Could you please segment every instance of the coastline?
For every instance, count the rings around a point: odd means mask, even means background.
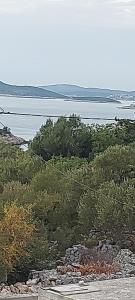
[[[66,97],[60,98],[48,97],[34,96],[24,96],[18,95],[4,94],[0,94],[0,97],[17,98],[28,99],[36,99],[43,100],[41,99],[50,100],[55,100],[59,99],[63,100],[67,100],[67,98]]]
[[[27,145],[28,143],[28,141],[27,141],[21,137],[16,136],[11,133],[2,133],[2,129],[1,131],[0,136],[0,141],[3,141],[9,144],[16,146],[20,146]]]
[[[91,97],[91,99],[89,98],[90,99],[85,99],[83,96],[82,99],[77,97],[67,97],[67,96],[60,98],[49,97],[33,96],[24,96],[18,95],[4,94],[0,94],[0,97],[14,98],[29,99],[50,100],[63,100],[67,102],[71,102],[86,103],[86,102],[89,103],[102,103],[100,104],[109,103],[121,103],[121,102],[117,100],[111,99],[109,99],[109,97],[107,102],[107,98],[106,98],[102,100],[98,99],[99,98],[98,97]],[[96,99],[94,98],[98,98],[97,99]]]

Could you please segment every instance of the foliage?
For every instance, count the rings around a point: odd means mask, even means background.
[[[95,228],[99,230],[106,231],[114,232],[115,235],[117,230],[117,238],[119,238],[123,231],[130,231],[134,229],[135,225],[134,211],[135,207],[135,186],[134,182],[135,172],[135,148],[131,146],[116,146],[108,148],[104,153],[95,158],[90,167],[88,167],[88,173],[86,179],[86,183],[88,187],[81,199],[79,209],[79,222],[82,229],[85,234],[89,232],[90,228]]]
[[[129,232],[134,228],[135,223],[135,218],[134,214],[135,208],[135,190],[134,186],[126,182],[120,185],[115,184],[114,182],[109,182],[111,183],[105,183],[97,192],[97,196],[98,200],[97,205],[97,221],[96,221],[99,228],[101,227],[106,230],[107,229],[111,231],[111,233],[116,233],[116,229],[119,233],[119,236],[122,232],[126,231],[130,231]]]
[[[30,145],[30,150],[35,153],[42,156],[44,160],[49,160],[52,156],[56,156],[69,157],[75,156],[83,158],[88,158],[91,151],[92,144],[91,143],[91,133],[90,128],[81,122],[80,118],[73,115],[68,119],[61,117],[54,123],[50,120],[47,121],[45,125],[41,127],[40,131],[34,139]]]
[[[120,183],[126,180],[131,178],[135,178],[135,147],[132,146],[132,144],[129,146],[119,146],[109,147],[103,154],[96,157],[92,164],[93,175],[94,175],[96,181],[96,185],[104,182],[113,180],[117,183]]]
[[[0,222],[0,251],[2,255],[3,265],[5,265],[6,270],[12,270],[16,263],[23,257],[27,255],[27,253],[26,248],[32,237],[33,232],[35,227],[32,223],[31,207],[27,206],[26,208],[22,207],[18,207],[14,201],[11,205],[4,206],[4,215]]]
[[[91,244],[97,241],[95,236],[90,237],[91,230],[98,231],[100,240],[102,237],[114,239],[117,242],[125,240],[126,245],[125,233],[127,235],[127,239],[131,241],[132,246],[135,250],[135,240],[133,234],[135,227],[135,131],[134,129],[135,123],[127,120],[119,120],[115,124],[103,125],[105,126],[93,125],[89,126],[82,123],[79,118],[70,117],[69,119],[61,118],[55,123],[49,120],[41,129],[30,145],[29,150],[25,152],[16,147],[0,142],[0,262],[1,268],[9,271],[13,269],[27,272],[31,269],[39,269],[63,255],[66,248],[71,246],[76,243],[82,242]]]
[[[127,145],[132,143],[135,142],[135,121],[123,120],[117,120],[117,123],[113,124],[101,125],[97,125],[93,126],[92,135],[92,146],[93,144],[92,150],[93,156],[95,156],[100,153],[105,151],[108,147],[116,145]]]
[[[127,145],[135,141],[135,121],[123,120],[117,120],[116,124],[98,125],[86,125],[82,123],[79,117],[73,115],[68,118],[60,117],[54,124],[52,120],[47,120],[46,125],[42,126],[39,132],[33,140],[30,145],[29,150],[31,153],[35,153],[41,156],[44,160],[48,160],[55,156],[70,157],[75,156],[77,157],[91,159],[101,152],[105,151],[108,147],[116,145]]]
[[[22,150],[17,147],[8,145],[9,144],[4,143],[0,144],[0,181],[2,185],[8,182],[13,180],[22,182],[23,183],[28,183],[37,172],[42,168],[43,164],[43,163],[40,159],[40,158],[35,157],[31,157],[27,152],[23,152]]]

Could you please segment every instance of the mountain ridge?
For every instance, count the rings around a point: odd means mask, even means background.
[[[108,97],[115,96],[113,97],[120,96],[126,96],[126,95],[130,97],[134,96],[135,98],[135,91],[117,90],[113,89],[95,88],[90,88],[76,85],[64,84],[54,84],[56,85],[52,85],[40,86],[44,89],[45,88],[49,90],[54,92],[55,91],[63,93],[64,95],[76,97]]]
[[[40,87],[21,85],[13,85],[5,83],[1,81],[0,82],[0,95],[11,96],[20,97],[27,98],[25,97],[36,98],[48,98],[52,99],[61,98],[68,98],[67,96],[59,94],[60,93],[55,93],[55,92],[40,88]]]
[[[59,84],[43,86],[20,85],[14,85],[5,83],[1,81],[0,82],[0,96],[10,96],[26,98],[30,98],[51,99],[63,99],[68,100],[91,101],[96,101],[107,102],[118,101],[120,97],[134,98],[135,96],[135,91],[131,91],[113,90],[109,89],[93,88],[89,88],[81,86],[76,85],[64,84]]]

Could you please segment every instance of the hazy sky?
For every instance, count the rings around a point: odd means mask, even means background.
[[[135,0],[0,0],[0,80],[7,82],[19,84],[41,84],[64,83],[78,84],[91,87],[102,87],[126,89],[135,89]]]

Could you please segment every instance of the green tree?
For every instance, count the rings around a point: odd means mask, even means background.
[[[44,167],[44,164],[39,157],[32,157],[27,153],[29,152],[24,152],[18,148],[7,144],[5,143],[0,144],[1,151],[0,154],[0,172],[1,190],[5,183],[12,181],[19,181],[23,183],[27,183],[31,181],[32,177],[40,170]]]
[[[95,158],[95,159],[92,163],[92,167],[93,177],[95,181],[95,184],[98,185],[103,182],[114,180],[115,182],[120,183],[130,178],[134,178],[135,176],[135,148],[131,145],[127,146],[118,146],[110,147],[103,153]]]
[[[96,125],[92,126],[92,152],[93,156],[95,156],[105,151],[108,147],[116,145],[125,145],[125,146],[134,142],[135,142],[135,121],[125,120],[117,120],[117,122],[112,124],[100,125]]]
[[[135,190],[134,186],[126,182],[120,185],[115,184],[114,182],[109,182],[111,183],[107,183],[103,184],[97,192],[97,202],[96,206],[97,210],[97,219],[95,222],[99,228],[102,228],[103,230],[110,231],[111,235],[113,233],[119,237],[121,233],[123,233],[126,231],[130,231],[134,230],[135,226],[135,217],[134,213],[135,209]]]
[[[90,153],[92,148],[91,137],[91,132],[90,127],[81,122],[80,118],[74,115],[68,118],[61,117],[54,123],[50,120],[47,121],[45,125],[41,127],[40,131],[31,143],[29,149],[33,152],[42,156],[46,160],[50,159],[53,156],[59,156],[66,157],[77,156],[83,158],[89,158]]]
[[[135,142],[135,122],[134,120],[130,120],[124,119],[126,120],[117,120],[116,126],[115,129],[115,135],[117,139],[117,144],[127,145],[131,143]]]

